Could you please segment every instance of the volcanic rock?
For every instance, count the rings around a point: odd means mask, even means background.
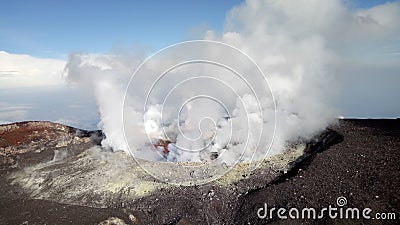
[[[239,163],[223,177],[201,185],[173,185],[157,180],[141,169],[139,163],[147,163],[161,172],[168,172],[171,164],[165,163],[135,161],[124,152],[110,152],[96,145],[103,137],[100,131],[91,132],[47,122],[28,122],[4,125],[0,129],[1,150],[2,170],[0,187],[2,191],[0,198],[0,224],[20,224],[26,221],[38,224],[96,224],[109,218],[117,218],[129,224],[263,224],[268,221],[258,219],[256,212],[265,202],[287,207],[298,204],[305,206],[312,204],[316,207],[327,200],[335,203],[335,197],[344,195],[354,202],[371,201],[361,182],[376,180],[372,190],[381,185],[386,188],[384,192],[374,193],[380,199],[375,204],[377,210],[395,212],[399,209],[399,192],[393,188],[399,186],[399,179],[395,176],[399,171],[399,137],[395,135],[398,129],[395,125],[390,129],[379,129],[372,126],[352,121],[340,121],[339,125],[327,130],[307,143],[299,144],[282,154],[263,160],[256,170],[248,170],[248,163]],[[377,173],[384,178],[377,178],[372,171],[389,170],[385,174]],[[173,171],[177,178],[186,173],[192,175],[189,171]],[[379,143],[384,151],[376,156],[378,146],[370,141]],[[342,175],[349,171],[349,177],[356,176],[347,181]],[[373,154],[377,161],[365,160]],[[357,191],[356,187],[364,191]],[[388,208],[383,207],[387,203]]]

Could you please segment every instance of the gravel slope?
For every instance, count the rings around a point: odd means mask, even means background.
[[[258,171],[245,180],[226,187],[214,183],[200,186],[184,187],[178,186],[171,188],[161,189],[152,195],[127,202],[111,202],[107,208],[101,208],[64,204],[46,200],[31,199],[23,193],[11,193],[4,184],[3,178],[13,170],[2,169],[1,180],[2,193],[0,197],[0,224],[96,224],[110,217],[117,217],[129,224],[294,224],[352,224],[356,223],[377,224],[385,223],[390,224],[396,224],[400,220],[334,220],[327,218],[316,220],[281,220],[277,218],[269,219],[258,219],[256,211],[266,203],[271,207],[300,208],[307,207],[321,208],[336,204],[337,197],[344,196],[347,200],[347,207],[370,208],[375,212],[394,212],[400,219],[400,192],[398,188],[400,184],[400,166],[399,162],[400,154],[400,120],[341,120],[338,125],[332,128],[343,136],[343,140],[323,151],[312,155],[295,166],[293,170],[272,180],[260,175],[262,171]],[[244,192],[246,186],[250,187]]]
[[[240,224],[250,223],[251,224],[263,224],[267,223],[278,224],[306,223],[325,224],[352,224],[356,223],[379,224],[385,223],[390,224],[399,224],[400,215],[400,119],[395,120],[351,120],[341,121],[339,126],[333,128],[344,136],[343,141],[316,155],[310,164],[293,177],[283,182],[277,183],[253,192],[242,198],[240,204],[240,213],[235,220]],[[267,203],[271,206],[290,208],[295,207],[310,207],[321,208],[336,204],[336,199],[341,196],[347,199],[347,206],[360,208],[369,207],[375,212],[396,212],[398,220],[334,220],[328,218],[316,221],[308,220],[303,221],[289,220],[259,220],[256,216],[257,209]]]

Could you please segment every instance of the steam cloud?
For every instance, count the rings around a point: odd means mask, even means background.
[[[125,106],[123,102],[126,88],[132,74],[144,58],[140,56],[130,56],[122,54],[71,54],[66,69],[66,78],[71,82],[79,85],[96,96],[101,120],[99,127],[107,134],[102,146],[116,150],[128,150],[128,141],[130,149],[137,157],[154,160],[163,160],[162,155],[153,150],[147,135],[153,140],[169,138],[174,144],[169,144],[169,152],[167,159],[171,161],[208,161],[210,152],[218,152],[224,162],[230,163],[242,156],[241,160],[259,159],[265,156],[266,151],[253,152],[254,148],[267,149],[272,138],[273,129],[276,122],[275,138],[269,155],[281,153],[288,142],[310,138],[327,127],[339,113],[332,106],[336,89],[333,77],[336,68],[351,60],[354,49],[361,49],[367,54],[373,52],[381,41],[394,40],[399,31],[400,3],[387,3],[370,9],[353,11],[348,9],[343,2],[334,0],[324,1],[274,1],[247,1],[243,4],[232,9],[227,16],[224,32],[220,35],[208,30],[204,36],[204,40],[215,40],[234,46],[249,55],[258,65],[269,81],[276,104],[276,121],[273,118],[275,107],[270,94],[253,96],[240,80],[234,79],[228,71],[212,66],[191,66],[179,68],[157,84],[156,88],[150,97],[144,113],[141,107],[145,99],[138,97],[146,94],[156,78],[153,72],[168,61],[158,60],[144,67],[146,76],[135,77],[131,83],[136,89],[128,91]],[[217,55],[212,50],[201,52],[230,64],[240,65],[257,90],[264,88],[256,85],[259,77],[250,75],[255,71],[227,56]],[[188,80],[169,96],[169,102],[163,102],[164,98],[176,84],[189,78],[192,71],[202,71],[202,75],[214,74],[216,79],[198,79],[193,83]],[[189,102],[178,112],[187,99],[202,93],[217,97],[224,105],[209,99],[195,99]],[[192,149],[206,149],[198,152],[181,151],[177,147]],[[260,126],[267,137],[258,142]],[[218,80],[222,80],[234,88],[233,92]],[[241,156],[245,144],[250,150]],[[123,135],[124,125],[125,121],[126,142]],[[122,114],[130,120],[122,120]],[[259,113],[260,106],[264,116]]]

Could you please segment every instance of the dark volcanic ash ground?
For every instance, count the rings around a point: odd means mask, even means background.
[[[239,164],[224,177],[204,185],[190,186],[170,185],[156,180],[142,171],[135,161],[123,152],[108,152],[98,146],[102,136],[100,131],[87,131],[48,122],[24,122],[0,126],[0,167],[1,171],[0,224],[255,224],[338,224],[366,223],[371,224],[394,224],[399,220],[339,220],[326,217],[318,220],[283,220],[278,218],[262,219],[257,218],[257,210],[266,203],[271,207],[297,208],[312,207],[318,209],[336,204],[337,198],[342,196],[347,199],[347,207],[370,208],[375,212],[395,213],[398,219],[400,215],[399,176],[400,120],[342,120],[335,126],[330,128],[311,142],[290,150],[286,153],[264,160],[259,168],[251,173],[245,171],[246,164]],[[168,171],[168,165],[154,163],[153,167],[159,167],[161,171]]]

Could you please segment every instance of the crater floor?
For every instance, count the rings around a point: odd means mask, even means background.
[[[223,177],[204,184],[195,185],[188,183],[169,184],[156,179],[142,170],[137,161],[122,152],[108,152],[97,145],[102,137],[101,131],[87,131],[48,122],[24,122],[0,126],[0,167],[1,171],[0,224],[94,224],[113,220],[117,224],[248,224],[264,224],[266,220],[257,219],[257,209],[266,204],[278,206],[311,206],[316,207],[335,203],[338,196],[345,196],[351,204],[361,207],[371,205],[378,211],[399,212],[399,192],[396,188],[399,184],[399,120],[341,120],[338,125],[329,129],[309,143],[299,144],[280,155],[265,159],[256,170],[250,171],[246,163],[239,163]],[[178,182],[186,176],[200,176],[204,179],[204,174],[192,174],[190,167],[178,170],[167,163],[138,161],[161,173],[168,173]],[[284,223],[305,221],[290,221],[274,220],[269,222]]]

